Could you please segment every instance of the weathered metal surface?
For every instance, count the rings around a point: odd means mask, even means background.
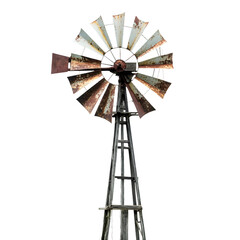
[[[155,109],[146,99],[138,90],[132,82],[128,83],[130,84],[126,84],[127,87],[130,94],[132,98],[136,108],[139,114],[139,116],[140,118],[144,116],[146,114],[150,112],[155,110]]]
[[[142,34],[144,30],[148,24],[148,22],[144,22],[140,20],[139,20],[136,16],[133,24],[133,28],[132,28],[128,44],[127,49],[131,50],[135,45]]]
[[[75,54],[71,54],[70,65],[70,70],[72,71],[77,70],[92,69],[101,68],[101,61],[94,59],[83,56],[82,56]]]
[[[126,64],[123,60],[119,59],[120,60],[116,60],[114,64],[114,68],[116,72],[123,72],[126,68]]]
[[[135,56],[138,58],[144,55],[153,49],[158,47],[167,41],[162,37],[162,36],[159,31],[160,30],[156,31],[152,37],[148,39],[146,43],[135,53]]]
[[[104,213],[103,226],[101,240],[108,240],[109,231],[111,216],[111,210],[105,210]]]
[[[99,71],[89,72],[91,73],[81,74],[77,75],[68,77],[70,84],[72,88],[73,93],[75,93],[87,85],[92,81],[102,76],[102,74],[100,70]]]
[[[126,66],[125,71],[137,72],[136,71],[136,63],[126,63]]]
[[[142,210],[142,206],[136,205],[111,205],[109,206],[108,206],[104,208],[100,208],[100,210],[124,210],[122,211],[127,210],[133,210],[138,211]]]
[[[162,98],[163,98],[166,92],[171,84],[171,83],[168,82],[160,79],[149,76],[142,74],[138,73],[135,78],[142,83],[148,87]]]
[[[104,94],[102,99],[95,114],[95,116],[97,116],[105,119],[110,122],[112,122],[112,115],[114,99],[115,91],[115,85],[114,85],[110,83],[107,88],[105,93]]]
[[[122,47],[123,35],[124,27],[125,13],[117,15],[115,15],[113,16],[113,20],[115,31],[117,43],[117,47]]]
[[[93,27],[97,32],[100,36],[109,49],[112,49],[112,45],[108,34],[102,18],[101,15],[98,19],[91,23]]]
[[[128,240],[128,210],[122,210],[121,213],[121,229],[120,240]]]
[[[128,72],[127,74],[126,72],[119,77],[121,77],[121,81],[125,82],[126,83],[132,82],[131,81],[134,75],[132,72]]]
[[[107,196],[105,208],[99,208],[104,210],[104,217],[102,235],[101,240],[109,240],[109,228],[111,220],[111,212],[115,210],[118,211],[126,211],[121,216],[121,233],[120,240],[128,240],[128,233],[127,235],[128,228],[128,219],[127,212],[131,210],[134,214],[135,230],[136,236],[136,240],[146,240],[145,231],[142,213],[142,208],[139,188],[138,179],[133,146],[130,122],[130,115],[128,107],[128,103],[126,89],[126,85],[124,80],[123,75],[119,74],[119,80],[118,95],[116,111],[117,113],[114,115],[115,119],[115,127],[114,132],[112,154],[110,172],[109,176]],[[124,200],[124,194],[127,193],[127,189],[121,187],[121,205],[113,205],[113,198],[114,190],[115,178],[119,178],[123,183],[126,179],[131,180],[132,205],[125,205]],[[124,173],[126,168],[129,168],[131,177],[126,177]],[[116,176],[116,167],[121,168],[121,176]],[[128,145],[128,151],[123,151],[123,145]],[[120,158],[116,155],[120,153],[121,161],[118,165],[117,162]],[[127,162],[126,160],[125,153],[128,153]],[[121,144],[120,151],[118,151],[120,143]],[[120,139],[119,138],[119,132],[121,132]]]
[[[120,59],[119,59],[115,61],[114,66],[115,71],[118,73],[125,71],[126,73],[126,71],[129,72],[135,72],[136,70],[136,63],[127,63],[124,61]]]
[[[102,94],[106,87],[108,83],[108,80],[107,82],[104,78],[101,80],[87,91],[82,95],[78,98],[77,99],[86,109],[89,113],[91,113],[98,100]]]
[[[172,55],[172,53],[166,55],[164,55],[150,59],[149,59],[145,61],[139,62],[139,68],[169,68],[167,69],[173,68]]]
[[[67,72],[68,70],[69,57],[64,56],[53,53],[52,54],[52,60],[51,73],[54,74],[54,73]]]
[[[106,54],[105,53],[86,32],[82,29],[81,28],[80,32],[76,38],[76,41],[80,44],[85,47],[87,47],[92,50],[93,50],[102,55]]]

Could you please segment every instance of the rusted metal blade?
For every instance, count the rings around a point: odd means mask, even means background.
[[[117,15],[115,15],[113,16],[113,20],[115,31],[117,43],[117,47],[122,47],[123,35],[124,27],[125,13]]]
[[[66,72],[70,69],[68,69],[69,57],[64,56],[53,53],[52,54],[52,64],[51,73],[53,74],[55,73]]]
[[[163,98],[166,92],[171,84],[171,83],[168,82],[160,79],[149,76],[142,74],[138,73],[135,77],[135,79],[136,79],[148,87],[153,91],[158,94],[161,98]]]
[[[105,119],[110,122],[112,122],[112,115],[114,99],[115,91],[115,85],[114,85],[110,83],[101,101],[95,114],[95,116],[97,116]]]
[[[144,55],[153,49],[160,46],[161,45],[165,42],[167,41],[162,37],[162,36],[159,31],[160,30],[156,31],[152,37],[148,39],[148,40],[135,54],[136,57],[138,58]]]
[[[107,82],[104,78],[101,80],[91,88],[78,98],[77,99],[86,109],[89,113],[91,113],[98,100],[102,94],[106,87],[108,83],[108,80]]]
[[[128,44],[127,49],[131,50],[137,42],[140,37],[142,34],[144,30],[148,24],[148,22],[144,22],[138,19],[138,17],[135,17],[134,23],[131,32]]]
[[[91,23],[93,27],[97,32],[100,36],[109,49],[112,49],[113,48],[108,34],[102,18],[101,15],[98,19]]]
[[[106,54],[105,53],[94,41],[82,28],[80,31],[80,32],[76,38],[76,41],[82,45],[82,46],[87,47],[92,50],[93,50],[102,55]]]
[[[95,79],[96,79],[102,76],[102,74],[100,70],[99,71],[89,72],[91,73],[81,74],[77,75],[68,77],[70,84],[72,88],[73,93],[75,93],[84,87],[88,84]]]
[[[77,70],[92,69],[101,68],[101,61],[94,59],[83,56],[82,56],[75,54],[71,54],[70,65],[70,70],[72,71]]]
[[[139,62],[139,68],[169,68],[167,69],[173,68],[172,55],[172,53],[166,55],[164,55],[150,59],[149,59],[145,61]]]
[[[155,110],[155,109],[146,99],[138,90],[132,82],[128,83],[130,84],[126,84],[127,87],[130,94],[132,98],[139,115],[140,118],[146,114],[150,112]]]

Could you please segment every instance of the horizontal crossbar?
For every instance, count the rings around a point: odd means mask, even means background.
[[[142,206],[138,205],[110,205],[112,206],[108,206],[104,208],[99,208],[99,210],[138,210],[136,211],[142,210]]]
[[[121,176],[115,176],[115,178],[120,179],[130,179],[128,180],[135,179],[133,177],[129,177]]]
[[[122,116],[120,115],[125,116],[138,116],[138,112],[113,112],[113,117],[117,117],[115,116],[119,115]]]
[[[131,148],[127,147],[118,146],[118,149],[122,149],[121,148],[125,149],[129,149]]]
[[[119,143],[129,143],[129,141],[127,140],[118,140]]]

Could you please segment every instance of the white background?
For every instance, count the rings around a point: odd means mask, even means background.
[[[132,118],[134,144],[143,206],[147,239],[177,240],[175,239],[193,240],[240,240],[240,166],[239,139],[240,133],[239,120],[240,87],[239,60],[240,46],[239,21],[239,1],[189,0],[149,1],[28,1],[8,1],[1,4],[1,61],[0,99],[1,107],[0,134],[1,138],[0,163],[0,240],[100,239],[103,213],[97,209],[104,206],[110,162],[113,131],[113,124],[92,116],[75,100],[66,77],[67,73],[50,75],[52,52],[68,56],[73,52],[77,53],[80,48],[74,40],[81,27],[92,28],[87,24],[101,16],[108,18],[112,15],[126,12],[126,18],[131,19],[136,15],[142,20],[150,22],[149,28],[153,31],[159,29],[167,42],[162,48],[174,53],[174,70],[166,70],[165,79],[173,83],[163,100],[156,97],[151,102],[158,110],[140,119]]]

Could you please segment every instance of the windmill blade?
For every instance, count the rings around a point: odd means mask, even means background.
[[[117,15],[115,15],[113,16],[113,20],[115,31],[117,43],[117,47],[121,48],[122,47],[123,35],[124,27],[125,13]]]
[[[149,76],[142,74],[138,73],[135,78],[136,79],[148,87],[162,98],[163,98],[166,92],[171,84],[171,83],[168,82],[160,79]]]
[[[115,85],[114,85],[110,83],[101,101],[95,114],[95,116],[97,116],[105,119],[110,122],[112,122],[112,115],[114,99],[115,91]]]
[[[136,17],[135,18],[134,23],[131,32],[128,44],[127,49],[131,50],[137,42],[142,34],[144,30],[148,24],[148,22],[144,22],[140,20]]]
[[[75,54],[71,54],[70,65],[70,70],[72,71],[77,70],[92,69],[101,68],[101,61],[99,60],[94,59],[83,56],[82,56]]]
[[[138,90],[132,82],[128,83],[130,84],[126,84],[127,87],[130,94],[132,98],[139,115],[140,118],[149,112],[154,111],[155,109],[146,99]]]
[[[82,95],[77,99],[86,109],[89,113],[91,113],[98,100],[102,94],[106,87],[108,83],[108,80],[107,82],[104,78],[101,80],[91,88]]]
[[[112,49],[113,48],[108,34],[105,26],[101,16],[98,19],[91,23],[93,27],[97,32],[100,36],[109,49]]]
[[[102,76],[102,74],[100,70],[98,71],[91,72],[89,73],[81,74],[73,76],[68,77],[70,84],[72,88],[73,93],[75,93],[87,85],[92,81]]]
[[[94,41],[82,28],[80,31],[80,32],[76,38],[76,41],[83,46],[95,51],[100,54],[102,55],[106,54],[105,53]]]
[[[69,70],[68,67],[69,59],[71,58],[64,56],[53,53],[52,54],[52,61],[51,74],[57,73],[66,72]]]
[[[172,53],[166,55],[164,55],[150,59],[149,59],[145,61],[139,62],[139,68],[169,68],[167,69],[173,68],[172,55]]]
[[[156,31],[154,35],[150,38],[148,40],[135,54],[136,57],[138,58],[144,55],[153,49],[156,48],[166,42],[166,41],[161,35],[159,31],[160,30]]]

